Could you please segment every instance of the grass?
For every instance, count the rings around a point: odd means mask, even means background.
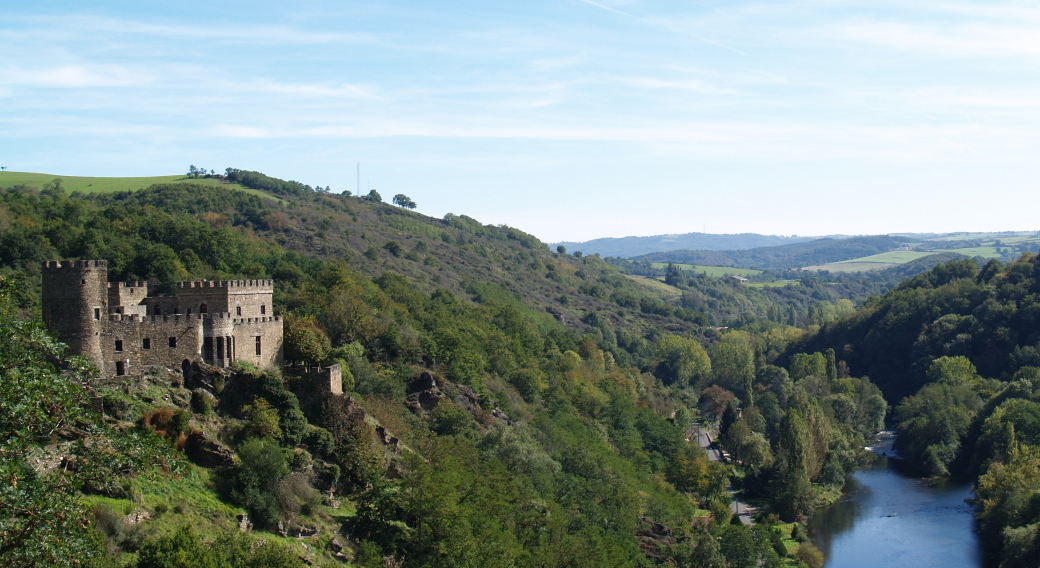
[[[713,277],[721,277],[727,275],[752,276],[760,274],[764,271],[759,270],[742,268],[680,264],[674,264],[682,270],[703,273]],[[656,262],[652,264],[654,268],[665,269],[669,263]]]
[[[868,262],[845,261],[843,262],[813,266],[803,267],[802,270],[807,271],[853,272],[873,270],[882,270],[898,265],[894,263]]]
[[[265,192],[245,187],[237,183],[210,178],[192,178],[182,175],[135,177],[96,177],[66,176],[42,173],[0,171],[0,188],[7,188],[22,184],[40,188],[56,179],[61,179],[62,185],[66,192],[101,193],[139,190],[159,183],[197,183],[203,185],[225,187],[239,190],[266,198],[281,201],[281,200]]]
[[[681,295],[681,291],[678,289],[659,280],[651,278],[627,275],[627,277],[631,279],[644,288],[655,292],[662,293],[668,296],[676,297]]]
[[[926,252],[901,250],[897,250],[840,262],[835,264],[860,263],[874,263],[903,264],[935,253],[933,252]]]
[[[784,287],[789,285],[794,286],[800,285],[800,282],[796,280],[781,280],[783,281],[769,282],[754,282],[744,284],[750,287],[763,288],[770,287],[768,288]]]
[[[968,256],[982,256],[987,258],[1000,256],[995,247],[987,246],[978,247],[955,249],[948,249],[931,251],[934,253],[937,252],[949,252],[956,253]]]

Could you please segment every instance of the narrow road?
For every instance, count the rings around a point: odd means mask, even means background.
[[[725,461],[720,451],[712,441],[708,432],[702,428],[699,424],[695,424],[694,429],[697,439],[699,445],[706,450],[710,461]],[[737,496],[731,486],[726,489],[731,494],[732,500],[731,507],[731,511],[739,517],[742,524],[749,526],[754,524],[751,515],[746,506]]]

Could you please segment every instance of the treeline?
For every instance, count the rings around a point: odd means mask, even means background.
[[[298,196],[314,191],[328,192],[319,186],[315,188],[297,181],[287,181],[272,177],[259,172],[243,170],[232,168],[226,168],[226,179],[238,183],[250,188],[269,192],[277,195]]]

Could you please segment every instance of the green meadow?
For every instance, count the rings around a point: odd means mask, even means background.
[[[687,271],[692,271],[700,273],[705,273],[709,276],[717,277],[721,277],[725,275],[754,276],[764,272],[760,270],[730,267],[710,266],[683,264],[674,264],[682,270]],[[662,269],[667,267],[668,263],[655,262],[652,267]]]
[[[123,191],[132,191],[145,188],[155,184],[170,183],[195,183],[203,185],[228,187],[270,199],[281,200],[265,192],[245,187],[237,183],[210,178],[192,178],[182,175],[135,177],[98,177],[68,176],[42,173],[24,172],[0,171],[0,188],[8,188],[20,185],[35,186],[40,188],[58,178],[67,193],[79,192],[84,193],[101,193]]]
[[[910,250],[896,250],[851,260],[844,261],[835,264],[862,263],[874,263],[897,264],[903,264],[934,253],[933,251],[925,252]]]

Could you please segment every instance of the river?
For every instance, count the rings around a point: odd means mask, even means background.
[[[914,476],[895,455],[891,447],[894,437],[893,432],[882,432],[874,449],[879,456],[871,466],[851,474],[848,478],[842,499],[816,511],[809,528],[816,544],[825,555],[827,568],[891,568],[960,567],[981,568],[983,564],[977,536],[974,530],[973,509],[963,501],[972,497],[970,483],[962,482],[925,480]]]

